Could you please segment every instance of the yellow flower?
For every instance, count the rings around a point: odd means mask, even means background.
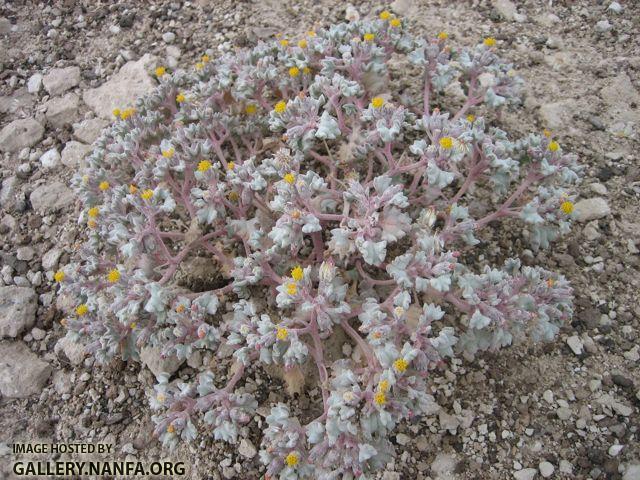
[[[162,393],[158,393],[156,397],[156,400],[160,403],[164,403],[165,399],[166,401],[166,396]]]
[[[290,295],[296,295],[297,291],[297,284],[295,283],[289,283],[286,288],[287,293]]]
[[[102,192],[103,191],[107,190],[110,186],[109,182],[105,181],[102,181],[101,183],[100,181],[99,188]]]
[[[239,198],[239,194],[235,191],[230,191],[228,195],[229,200],[233,201],[237,201]]]
[[[116,117],[120,117],[121,113],[121,110],[117,108],[115,108],[112,112],[112,114]]]
[[[211,168],[212,167],[212,163],[210,161],[206,160],[203,160],[198,163],[197,170],[200,172],[205,172]]]
[[[286,102],[284,101],[280,101],[276,103],[274,109],[276,113],[282,113],[286,110],[287,106]]]
[[[255,114],[257,110],[257,106],[254,104],[247,104],[245,108],[245,113],[249,115],[251,115]]]
[[[185,95],[183,93],[179,93],[176,97],[176,101],[177,103],[181,103],[185,101],[186,99]]]
[[[171,147],[169,149],[162,151],[162,156],[169,159],[172,158],[175,152],[175,148]]]
[[[451,149],[453,145],[453,141],[451,137],[441,137],[439,141],[440,146],[444,149]]]
[[[65,274],[62,270],[58,270],[54,275],[54,280],[57,282],[62,282],[65,278]]]
[[[437,37],[440,40],[444,40],[448,39],[449,35],[445,32],[443,31],[444,32],[440,32]]]
[[[303,72],[305,75],[309,75],[311,72],[311,68],[307,66],[303,67]]]
[[[548,138],[550,138],[552,134],[552,132],[550,130],[546,129],[543,130],[543,135]]]
[[[198,62],[195,64],[195,68],[198,70],[202,70],[204,67],[204,63],[202,62]]]
[[[312,30],[311,30],[307,32],[307,35],[310,37],[314,37],[316,36],[316,32]]]
[[[88,216],[92,218],[96,218],[99,214],[99,207],[96,207],[98,206],[90,208],[87,212]]]
[[[297,266],[291,270],[291,276],[294,280],[298,281],[302,280],[302,279],[304,275],[303,270],[299,265]]]
[[[296,209],[297,210],[293,210],[290,215],[294,219],[299,219],[301,217],[301,213],[300,211]]]
[[[289,184],[293,184],[295,181],[295,177],[294,173],[290,172],[283,176],[283,180],[287,183]]]
[[[378,390],[381,392],[388,392],[390,387],[389,382],[389,381],[385,379],[386,380],[381,380],[378,385]]]
[[[394,369],[398,372],[402,373],[406,371],[408,366],[408,362],[403,358],[398,358],[400,359],[395,360],[393,364]]]
[[[91,219],[90,218],[87,222],[87,226],[91,229],[95,229],[97,226],[97,222],[95,220]]]
[[[379,18],[382,20],[387,20],[391,17],[391,13],[389,11],[385,10],[386,11],[382,11],[379,15]]]
[[[303,39],[298,42],[298,46],[303,49],[307,48],[308,44],[306,40],[304,39]]]
[[[295,67],[291,67],[288,72],[290,76],[295,78],[296,77],[300,74],[300,72],[299,68],[294,66]]]
[[[371,33],[365,33],[363,36],[364,41],[371,42],[375,39],[375,34]]]
[[[182,304],[178,304],[180,305],[176,306],[175,310],[177,313],[181,313],[185,311],[185,306]]]
[[[288,329],[284,327],[277,327],[276,337],[278,340],[285,341],[288,337]]]
[[[566,201],[562,203],[560,207],[563,212],[568,215],[572,213],[574,209],[574,205],[573,203],[569,201]]]
[[[175,426],[174,428],[173,424],[169,424],[167,428],[167,432],[171,434],[175,432]]]
[[[488,37],[484,39],[483,44],[488,47],[493,47],[496,45],[496,41],[495,38],[491,37]]]
[[[298,464],[299,460],[299,459],[298,455],[294,452],[290,452],[286,457],[285,459],[285,463],[290,467],[294,467]]]
[[[281,41],[279,42],[282,47],[287,47],[289,45],[289,41],[286,39],[281,39],[283,40],[279,40]]]
[[[79,316],[84,316],[88,311],[88,307],[85,303],[78,305],[76,308],[76,314]]]
[[[391,27],[396,28],[401,26],[401,20],[397,18],[393,18],[389,23]]]
[[[210,57],[206,54],[205,54],[201,57],[201,60],[203,63],[207,63],[210,59]]]
[[[107,278],[110,283],[114,283],[118,281],[121,277],[120,273],[117,269],[113,269],[108,273]]]
[[[549,278],[546,283],[547,283],[548,288],[552,288],[553,287],[555,283],[554,279],[550,278]]]
[[[121,112],[121,119],[124,120],[128,119],[131,116],[135,113],[135,109],[133,108],[128,108]]]
[[[381,97],[373,97],[371,103],[372,107],[378,109],[376,108],[380,108],[385,104],[385,100]]]
[[[166,71],[165,67],[161,66],[155,69],[155,74],[157,77],[161,77],[165,75]]]
[[[132,329],[132,330],[136,328],[137,324],[136,322],[131,322],[129,325],[130,329]]]
[[[152,198],[154,193],[153,190],[149,189],[145,189],[140,195],[142,199],[147,200],[151,199]]]
[[[130,184],[129,187],[129,192],[130,194],[134,194],[138,191],[138,187],[136,185],[132,184]]]
[[[381,406],[385,404],[387,400],[386,397],[385,393],[380,391],[381,392],[377,392],[374,396],[374,401],[376,405]]]
[[[549,143],[548,148],[551,152],[556,152],[559,148],[560,147],[558,142],[557,141],[553,141]]]
[[[235,163],[233,161],[229,161],[227,164],[227,170],[232,171],[235,167]]]
[[[475,121],[475,116],[472,114],[468,114],[466,118],[468,122],[472,122],[471,123]]]

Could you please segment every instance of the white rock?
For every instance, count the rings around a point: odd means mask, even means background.
[[[32,288],[13,286],[0,287],[0,337],[10,337],[15,338],[27,329],[34,326],[37,307],[37,297],[36,293]]]
[[[74,93],[69,93],[64,96],[51,99],[44,104],[46,111],[45,115],[48,122],[53,128],[62,128],[73,123],[78,115],[79,101],[79,97]]]
[[[569,408],[565,407],[561,407],[556,410],[556,413],[559,419],[565,421],[570,419],[571,415],[571,411]]]
[[[16,252],[16,258],[19,260],[28,261],[32,260],[35,254],[35,252],[33,248],[29,246],[22,246],[24,247],[19,247]]]
[[[573,214],[575,219],[579,222],[586,222],[602,218],[610,215],[611,211],[609,205],[605,199],[598,197],[586,199],[581,200],[575,204]]]
[[[399,445],[404,446],[405,446],[411,442],[411,441],[410,437],[405,434],[399,432],[396,436],[396,441]]]
[[[60,357],[62,352],[72,365],[81,365],[87,353],[83,344],[78,343],[69,337],[66,336],[59,339],[54,348],[55,353]]]
[[[607,19],[599,21],[596,24],[596,30],[603,33],[608,31],[611,30],[612,26],[609,22]]]
[[[0,151],[7,152],[15,152],[27,147],[31,147],[39,142],[42,138],[44,134],[44,127],[38,122],[31,118],[27,118],[13,121],[4,127],[0,132]]]
[[[608,10],[613,12],[614,13],[619,14],[623,12],[624,8],[616,0],[609,5]]]
[[[595,193],[599,195],[607,195],[608,193],[606,186],[599,183],[594,183],[589,185],[589,188]]]
[[[59,153],[56,148],[51,148],[53,149],[48,150],[42,155],[40,156],[39,160],[43,168],[48,169],[53,169],[57,167],[60,163],[61,157]]]
[[[541,475],[545,478],[549,478],[554,473],[555,469],[554,465],[547,461],[544,461],[539,464],[539,468]]]
[[[42,268],[45,270],[52,270],[56,268],[61,255],[62,255],[62,250],[58,248],[53,248],[45,253],[42,258]]]
[[[543,398],[547,403],[552,404],[553,404],[554,398],[553,392],[550,390],[545,390],[543,393]]]
[[[563,473],[571,474],[573,471],[573,465],[568,461],[564,459],[560,461],[559,467],[559,471]]]
[[[30,77],[27,83],[27,91],[30,93],[38,93],[42,87],[43,75],[39,73],[36,73]]]
[[[440,425],[442,429],[451,431],[453,432],[459,427],[460,423],[459,419],[455,416],[451,415],[447,413],[442,409],[439,413],[439,419]]]
[[[575,355],[581,355],[583,352],[583,343],[581,339],[577,335],[573,335],[575,336],[568,337],[566,341],[567,344],[571,349]]]
[[[534,478],[538,471],[534,468],[528,468],[518,471],[514,472],[513,476],[515,480],[531,480]]]
[[[77,141],[87,144],[92,144],[98,137],[104,128],[105,129],[110,123],[100,118],[85,119],[81,122],[73,124],[73,134]]]
[[[455,470],[458,463],[454,455],[440,451],[436,456],[431,465],[431,472],[434,476],[434,480],[453,480],[459,478],[459,476],[455,474]]]
[[[360,15],[358,11],[353,5],[349,4],[346,8],[345,15],[346,20],[350,22],[354,22],[359,20],[360,19]]]
[[[636,463],[634,464],[627,464],[623,475],[622,480],[636,480],[640,479],[640,463]]]
[[[640,346],[636,344],[633,348],[623,353],[623,356],[628,360],[629,360],[633,362],[637,362],[640,358]]]
[[[4,396],[10,398],[26,398],[32,395],[41,393],[42,390],[52,372],[52,368],[50,364],[41,360],[22,342],[14,342],[4,341],[0,343],[0,393]]]
[[[41,185],[32,192],[30,196],[30,201],[35,211],[42,215],[53,212],[68,206],[74,202],[75,196],[71,188],[61,182],[53,182],[53,183]]]
[[[157,347],[150,347],[148,346],[141,349],[140,356],[141,360],[157,378],[160,373],[174,374],[184,362],[184,360],[180,360],[177,356],[172,355],[162,358],[161,352],[161,348]]]
[[[245,438],[241,440],[238,451],[241,455],[247,458],[252,458],[256,456],[257,452],[256,448],[251,441]]]
[[[494,0],[493,3],[494,8],[499,12],[501,16],[510,21],[514,19],[514,15],[518,12],[515,4],[509,0]]]
[[[78,85],[80,81],[80,71],[79,67],[73,66],[72,67],[62,68],[57,68],[53,69],[43,77],[43,84],[48,93],[53,96],[57,96]]]
[[[75,167],[82,166],[83,162],[81,161],[92,151],[92,147],[79,142],[74,141],[70,141],[66,143],[66,144],[62,152],[62,163],[67,166],[71,167]]]
[[[540,116],[545,127],[552,130],[558,130],[566,124],[570,123],[573,113],[577,107],[573,100],[565,100],[557,102],[544,104],[540,108]]]
[[[150,92],[156,87],[156,82],[148,73],[156,64],[156,57],[146,53],[142,58],[135,62],[127,62],[113,77],[98,88],[86,90],[83,95],[84,102],[99,116],[105,119],[112,119],[112,113],[115,108],[124,109],[133,107],[137,98]]]
[[[3,179],[0,189],[0,206],[4,207],[7,211],[12,209],[14,207],[17,200],[16,194],[18,186],[18,178],[14,175],[12,175]]]
[[[35,327],[31,330],[31,334],[34,339],[34,340],[39,341],[45,338],[46,334],[47,333],[43,330],[36,327]]]
[[[163,41],[166,43],[172,43],[175,41],[176,37],[176,35],[172,32],[165,32],[162,36]]]
[[[608,454],[613,457],[617,456],[622,450],[624,447],[623,445],[615,444],[610,447],[608,451]]]

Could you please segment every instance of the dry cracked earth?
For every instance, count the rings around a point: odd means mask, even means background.
[[[640,302],[640,107],[640,3],[635,1],[571,0],[477,1],[398,0],[390,4],[333,0],[278,1],[194,0],[190,1],[0,0],[0,475],[12,479],[11,466],[18,458],[43,460],[49,457],[11,454],[13,442],[98,442],[114,444],[116,453],[106,459],[181,460],[189,464],[188,478],[258,479],[264,474],[257,455],[264,409],[259,410],[238,447],[217,443],[203,434],[198,442],[167,453],[151,435],[152,424],[145,392],[154,384],[153,370],[168,368],[151,355],[142,366],[119,363],[99,367],[81,348],[67,341],[56,301],[53,272],[71,260],[84,231],[77,223],[79,205],[67,184],[103,127],[110,123],[109,101],[127,103],[154,87],[153,66],[190,66],[206,51],[213,60],[218,52],[245,46],[282,32],[292,36],[312,27],[345,20],[347,14],[372,15],[386,7],[410,21],[409,29],[431,35],[446,30],[455,45],[472,45],[490,34],[526,82],[523,108],[505,114],[496,122],[516,136],[549,128],[566,149],[578,154],[586,172],[578,191],[578,217],[571,234],[542,253],[529,251],[518,234],[497,230],[484,235],[485,262],[497,262],[518,251],[524,262],[563,272],[575,288],[576,314],[553,344],[521,346],[448,365],[430,387],[441,408],[436,416],[401,426],[394,438],[398,458],[379,474],[382,479],[640,479]],[[249,385],[266,405],[282,399],[281,386],[256,370]],[[188,377],[208,359],[196,355],[183,365],[174,365],[176,377]],[[309,402],[305,396],[285,399],[303,410]]]

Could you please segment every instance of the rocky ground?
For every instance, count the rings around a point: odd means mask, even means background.
[[[448,32],[455,44],[472,44],[489,35],[496,37],[501,52],[527,81],[524,108],[501,117],[501,126],[515,135],[550,128],[565,148],[577,153],[585,167],[574,232],[545,252],[524,251],[524,261],[562,272],[572,280],[576,296],[576,315],[554,344],[532,347],[520,346],[470,362],[453,362],[431,387],[442,410],[432,418],[400,427],[396,439],[398,458],[381,477],[385,479],[528,479],[539,478],[640,480],[640,345],[640,241],[640,164],[638,156],[640,120],[640,4],[634,1],[558,0],[495,1],[397,0],[389,8],[411,21],[414,31]],[[84,232],[77,224],[77,204],[67,183],[116,106],[121,108],[154,87],[151,69],[160,63],[168,68],[192,65],[205,51],[214,59],[218,52],[250,44],[281,31],[291,34],[345,19],[347,4],[338,0],[283,2],[276,0],[108,1],[78,0],[37,1],[0,1],[0,344],[0,476],[9,474],[16,457],[8,450],[13,441],[50,442],[97,441],[116,445],[117,456],[152,461],[167,458],[189,462],[191,478],[260,478],[258,413],[238,448],[208,440],[167,453],[151,437],[152,422],[144,390],[153,384],[158,359],[149,351],[145,366],[119,364],[99,368],[79,347],[65,340],[53,287],[52,272],[68,262]],[[498,230],[487,237],[487,263],[521,250],[519,239]],[[260,371],[252,387],[267,405],[282,394]],[[361,2],[348,10],[364,16],[380,11],[383,3]],[[187,376],[208,359],[192,358],[176,374]],[[304,409],[305,397],[293,401]]]

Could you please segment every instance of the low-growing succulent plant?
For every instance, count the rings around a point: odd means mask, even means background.
[[[206,365],[198,378],[186,383],[160,375],[151,399],[157,434],[166,446],[197,438],[197,428],[219,440],[235,443],[255,414],[258,402],[241,383],[246,369],[258,364],[279,366],[288,382],[313,368],[322,400],[317,417],[301,421],[286,404],[272,405],[263,434],[260,458],[266,467],[266,478],[368,478],[391,459],[395,449],[388,438],[400,421],[433,412],[436,400],[426,392],[431,374],[450,356],[497,349],[525,339],[552,340],[572,311],[571,290],[564,276],[508,258],[501,267],[473,268],[482,249],[479,232],[505,221],[522,231],[534,249],[543,248],[569,228],[573,205],[565,189],[579,179],[575,156],[566,153],[548,132],[513,140],[482,117],[493,108],[517,107],[520,78],[496,54],[496,41],[490,37],[471,49],[453,47],[444,32],[430,39],[410,35],[400,19],[385,11],[377,18],[310,31],[297,41],[283,37],[210,60],[206,55],[192,72],[156,70],[160,86],[131,109],[114,112],[118,120],[101,137],[86,166],[72,181],[85,206],[80,220],[88,225],[88,238],[76,261],[54,275],[75,310],[65,322],[69,332],[105,363],[114,357],[137,360],[143,346],[161,347],[163,354],[187,358],[199,349],[233,360],[226,382]],[[215,271],[202,282],[188,282],[196,261]],[[336,338],[351,345],[341,359],[327,350]]]

